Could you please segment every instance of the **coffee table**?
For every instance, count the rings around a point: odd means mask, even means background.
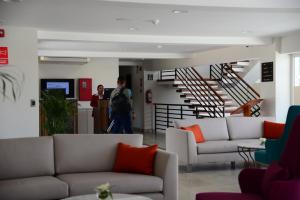
[[[150,198],[142,196],[137,195],[123,194],[113,194],[113,200],[151,200]],[[63,199],[64,200],[100,200],[97,198],[97,194],[95,193],[96,194],[91,194],[76,196],[71,197]]]
[[[240,156],[244,159],[245,163],[245,168],[256,167],[256,162],[252,154],[254,152],[258,150],[263,150],[265,149],[265,145],[260,144],[242,143],[240,145],[239,143],[237,149]]]

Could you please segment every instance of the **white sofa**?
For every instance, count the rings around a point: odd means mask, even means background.
[[[179,165],[183,165],[187,167],[190,172],[192,165],[212,163],[230,163],[234,169],[236,161],[242,161],[242,160],[237,151],[238,144],[247,143],[260,144],[259,138],[263,137],[263,123],[265,120],[270,121],[274,121],[274,118],[270,117],[228,117],[226,118],[210,118],[198,119],[178,120],[174,122],[176,128],[168,128],[166,131],[166,151],[175,153],[178,155]],[[180,127],[191,126],[189,125],[199,124],[206,141],[203,143],[196,143],[193,133],[189,131],[181,130]]]

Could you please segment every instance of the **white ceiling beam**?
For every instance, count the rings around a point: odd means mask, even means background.
[[[149,59],[168,59],[166,58],[175,59],[186,58],[192,55],[188,54],[176,53],[165,53],[137,52],[105,52],[85,51],[72,51],[52,50],[38,50],[38,56],[60,57],[88,57],[92,58],[95,57],[116,58],[122,58]]]
[[[272,43],[272,39],[268,37],[216,37],[194,36],[173,36],[151,35],[145,35],[123,34],[113,34],[93,33],[71,32],[66,32],[44,31],[38,31],[38,39],[41,40],[73,41],[98,42],[109,42],[132,43],[159,44],[168,44],[197,45],[267,45]]]
[[[103,1],[114,2],[130,3],[149,4],[171,5],[184,6],[190,6],[211,7],[236,8],[265,8],[286,9],[291,9],[300,8],[300,1],[298,0],[225,0],[227,1],[221,0],[183,0],[130,0],[105,0]]]

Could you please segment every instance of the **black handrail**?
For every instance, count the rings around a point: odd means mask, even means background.
[[[220,66],[216,64],[214,65],[210,65],[210,78],[213,79],[217,80],[219,83],[223,88],[240,106],[246,103],[250,100],[255,99],[259,99],[260,95],[242,78],[233,70],[231,65],[226,63],[220,64],[222,66]],[[259,116],[260,114],[260,107],[261,106],[257,105],[251,109],[252,111],[252,116]]]
[[[158,103],[154,103],[154,126],[155,134],[156,134],[158,130],[165,130],[169,127],[173,127],[173,120],[178,119],[186,119],[186,117],[204,118],[209,116],[204,115],[200,115],[198,111],[200,106],[195,106],[195,109],[190,109],[190,105],[182,104],[176,104]],[[207,107],[216,108],[215,106],[205,106]]]
[[[180,68],[172,70],[160,70],[160,80],[163,81],[175,80],[179,80],[185,88],[193,97],[197,101],[198,105],[197,109],[201,106],[210,117],[225,117],[225,102],[222,98],[208,83],[193,67],[190,68]],[[213,109],[210,107],[214,107]]]
[[[196,76],[193,74],[191,72],[189,68],[187,68],[183,70],[185,71],[184,75],[186,79],[185,82],[182,81],[185,86],[188,89],[192,89],[194,90],[190,90],[190,92],[198,102],[200,105],[203,101],[205,106],[206,105],[225,107],[224,106],[224,101],[221,102],[221,103],[217,100],[215,96],[210,94],[210,92],[209,88],[204,87],[209,84],[203,79],[201,80],[201,78]],[[215,111],[209,108],[209,113],[210,113],[212,117],[215,117]],[[218,117],[223,117],[222,114],[223,113],[221,109],[219,109],[218,115],[220,116]],[[198,83],[199,80],[200,81],[207,83],[203,85]],[[179,73],[182,72],[183,69],[179,69],[178,71]],[[188,81],[190,80],[197,80],[197,81]],[[196,97],[200,97],[201,100],[199,101],[200,100]],[[193,93],[193,91],[196,91],[196,93]],[[188,83],[191,82],[191,84],[188,84]],[[218,103],[218,104],[216,103],[217,101]],[[200,94],[202,95],[197,95]]]

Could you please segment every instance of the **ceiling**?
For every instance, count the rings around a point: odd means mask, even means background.
[[[152,57],[166,55],[181,57],[191,52],[201,51],[235,45],[261,45],[270,43],[272,37],[282,36],[300,30],[300,0],[294,0],[187,0],[105,0],[24,0],[20,2],[10,2],[6,3],[0,0],[0,22],[4,25],[35,27],[41,32],[39,39],[39,46],[40,54],[66,52],[72,56],[72,51],[84,53],[88,56],[90,52],[106,55],[113,52],[130,53],[130,56],[143,57],[137,53],[151,53]],[[61,33],[70,37],[63,37]]]

